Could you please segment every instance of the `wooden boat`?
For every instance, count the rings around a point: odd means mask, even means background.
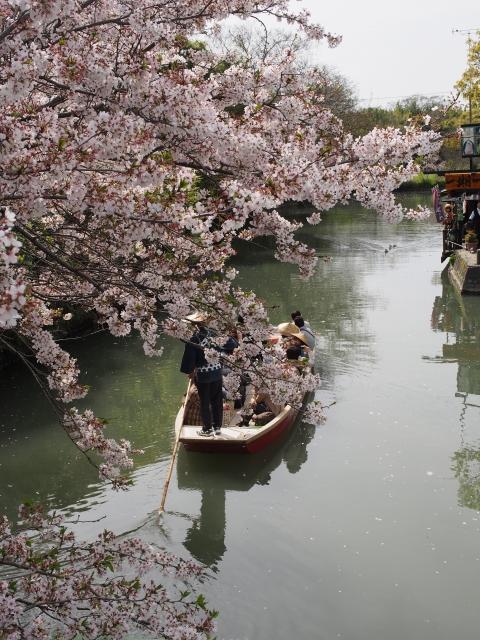
[[[236,411],[231,408],[224,412],[224,419],[220,436],[200,436],[201,425],[197,394],[195,388],[189,387],[188,394],[176,417],[175,426],[176,437],[180,435],[179,440],[187,450],[203,452],[228,453],[256,453],[274,442],[290,430],[297,418],[298,410],[287,404],[281,408],[272,420],[263,426],[249,425],[240,425],[241,417],[240,410]],[[247,402],[253,393],[253,388],[249,387],[247,391]],[[314,352],[310,356],[310,361],[314,362]],[[309,394],[306,394],[302,401],[305,402]]]

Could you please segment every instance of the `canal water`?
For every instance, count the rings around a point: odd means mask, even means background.
[[[316,366],[324,381],[318,397],[331,406],[325,426],[300,425],[275,448],[244,458],[221,458],[181,451],[162,520],[156,518],[173,439],[173,421],[186,384],[178,369],[182,346],[168,341],[162,360],[144,358],[137,340],[117,340],[102,334],[69,342],[69,349],[77,356],[92,387],[86,405],[109,420],[109,433],[130,439],[145,450],[133,473],[134,487],[118,494],[101,482],[57,426],[46,401],[20,367],[0,372],[0,487],[2,510],[11,516],[23,498],[37,498],[66,513],[94,522],[77,526],[79,534],[88,537],[106,527],[120,533],[131,532],[183,556],[205,563],[208,571],[200,589],[219,612],[218,639],[228,640],[344,639],[349,640],[468,640],[478,636],[480,571],[480,298],[459,298],[440,269],[441,228],[432,221],[392,225],[353,205],[327,213],[319,226],[302,233],[321,258],[315,276],[307,283],[301,281],[293,268],[274,261],[268,245],[240,249],[238,264],[242,286],[255,289],[272,307],[271,319],[280,323],[298,307],[319,335]],[[427,197],[408,195],[407,201],[427,202]],[[291,209],[289,215],[302,217],[303,209]]]

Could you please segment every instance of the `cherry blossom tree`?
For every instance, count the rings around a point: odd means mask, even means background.
[[[0,344],[23,360],[51,400],[69,437],[99,468],[100,476],[121,486],[132,463],[132,444],[105,437],[103,423],[90,411],[79,413],[70,403],[86,395],[75,360],[56,342],[50,329],[58,317],[94,310],[99,322],[117,337],[139,332],[147,356],[161,356],[163,334],[186,340],[190,332],[182,319],[196,309],[207,313],[220,336],[242,317],[245,338],[232,355],[225,386],[235,394],[241,371],[248,370],[255,386],[268,388],[272,398],[298,404],[301,393],[319,386],[318,377],[283,367],[281,349],[263,345],[270,332],[267,310],[252,292],[242,291],[235,283],[236,271],[228,264],[237,243],[271,235],[277,259],[296,264],[304,278],[314,273],[315,252],[294,238],[300,224],[285,220],[277,211],[287,201],[310,201],[316,210],[307,223],[318,224],[321,212],[353,198],[391,220],[426,215],[425,210],[405,211],[391,193],[439,150],[438,136],[417,124],[372,131],[359,139],[345,132],[340,121],[325,106],[316,88],[322,80],[317,69],[300,69],[290,47],[271,60],[267,54],[254,72],[227,55],[219,55],[208,46],[223,19],[273,17],[297,27],[306,37],[336,46],[340,39],[311,23],[307,11],[293,11],[284,0],[0,0]],[[25,619],[47,624],[45,616],[32,618],[31,611],[49,614],[42,608],[46,588],[54,601],[63,582],[78,594],[77,574],[52,577],[49,567],[42,588],[23,595],[28,586],[0,582],[0,596],[9,614],[0,620],[0,630],[7,638],[34,637]],[[20,571],[33,571],[23,539],[12,536],[5,521],[2,531],[12,566],[17,552]],[[103,598],[96,610],[104,615],[94,628],[106,636],[118,633],[107,625],[109,606]],[[63,603],[54,616],[74,631],[78,614]],[[56,524],[42,524],[55,549],[68,552]],[[174,637],[201,637],[195,623],[187,631],[161,632]],[[94,561],[88,550],[71,565],[88,569]],[[310,420],[321,420],[320,407],[312,405]],[[123,561],[123,550],[116,546],[110,555]],[[110,583],[114,593],[130,588]],[[207,356],[212,360],[219,356],[213,348]],[[267,348],[270,358],[257,358]],[[96,637],[82,629],[84,637]]]
[[[202,595],[195,597],[189,589],[180,590],[173,586],[173,581],[187,582],[201,575],[203,568],[189,561],[185,561],[145,543],[137,538],[118,539],[110,531],[105,531],[92,542],[80,542],[56,514],[45,515],[40,507],[22,505],[20,512],[22,530],[13,533],[6,518],[0,518],[0,633],[3,640],[17,639],[48,640],[54,627],[56,638],[69,639],[80,638],[124,638],[128,632],[135,630],[155,638],[195,639],[211,637],[216,612],[209,610]],[[166,584],[159,584],[151,573],[159,570],[164,574]]]

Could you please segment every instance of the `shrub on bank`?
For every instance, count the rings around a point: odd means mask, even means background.
[[[444,177],[436,174],[425,174],[421,172],[416,176],[410,180],[405,182],[400,186],[399,191],[418,190],[426,189],[425,190],[433,188],[437,184],[442,188],[444,185],[445,181]]]

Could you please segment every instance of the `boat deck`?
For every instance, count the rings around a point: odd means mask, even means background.
[[[239,427],[233,426],[231,427],[223,427],[219,436],[208,436],[212,439],[217,440],[234,440],[238,441],[248,439],[263,427],[253,426],[250,427],[246,426]],[[201,425],[184,425],[182,431],[181,441],[195,439],[199,439],[206,440],[208,437],[199,435],[198,432],[202,429]]]
[[[180,442],[188,449],[207,451],[242,452],[255,452],[276,438],[278,434],[293,424],[298,413],[290,405],[286,405],[270,422],[263,426],[249,425],[236,426],[231,423],[227,426],[222,427],[221,435],[204,436],[200,434],[202,425],[183,425],[183,410],[178,413],[176,424],[177,434],[181,428]]]

